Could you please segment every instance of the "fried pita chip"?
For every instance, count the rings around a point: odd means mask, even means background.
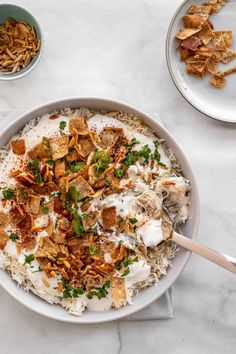
[[[236,57],[236,53],[231,50],[232,49],[226,48],[226,50],[222,51],[216,51],[215,53],[217,56],[219,60],[220,61],[224,63],[225,64],[229,63],[232,60]]]
[[[60,190],[64,192],[68,192],[69,188],[69,176],[64,176],[66,177],[60,177],[58,181],[58,186]]]
[[[38,214],[39,212],[40,207],[41,197],[35,195],[31,195],[31,193],[28,197],[28,200],[26,204],[25,205],[25,210],[27,213]]]
[[[220,12],[223,7],[224,7],[227,2],[227,0],[210,0],[206,3],[204,3],[201,5],[207,6],[211,5],[211,10],[210,14],[212,14]]]
[[[223,39],[227,47],[231,47],[233,43],[233,40],[232,31],[228,31],[224,30],[226,31],[214,31],[215,38],[219,37]]]
[[[102,217],[103,229],[106,230],[110,229],[111,228],[116,226],[118,221],[117,217],[116,208],[115,206],[110,206],[112,207],[103,208],[102,213]]]
[[[101,135],[101,141],[104,146],[107,147],[114,145],[115,145],[118,139],[123,136],[124,133],[122,128],[110,127],[105,127],[102,132]]]
[[[90,138],[81,139],[79,142],[79,153],[83,158],[88,156],[90,153],[96,149],[96,147],[93,142],[91,138],[89,137]]]
[[[192,5],[189,9],[188,12],[189,14],[193,14],[197,13],[201,14],[205,14],[209,15],[211,11],[211,6],[196,5]]]
[[[183,17],[183,21],[185,26],[185,28],[190,29],[201,29],[203,25],[207,20],[209,16],[208,14],[196,13],[195,13]]]
[[[64,175],[65,173],[65,162],[62,158],[61,160],[57,160],[55,161],[54,172],[55,177],[58,178]]]
[[[195,36],[192,36],[188,38],[183,41],[182,40],[181,47],[182,47],[189,50],[193,51],[197,49],[202,43],[201,39]]]
[[[213,53],[212,57],[209,62],[207,66],[207,70],[211,75],[212,73],[212,75],[216,73],[218,64],[219,64],[219,60],[217,56],[214,54]]]
[[[78,153],[74,148],[72,151],[71,149],[67,155],[66,154],[66,159],[68,162],[72,162],[77,161],[79,157]]]
[[[197,35],[201,40],[204,45],[206,45],[211,41],[214,36],[214,32],[213,32],[211,27],[209,23],[209,21],[206,21],[202,27],[201,31],[197,33]]]
[[[188,58],[194,55],[194,52],[190,51],[189,49],[183,48],[181,46],[180,51],[180,61],[184,61]]]
[[[88,215],[84,216],[83,215],[82,222],[83,226],[85,230],[87,230],[94,226],[98,219],[99,219],[100,215],[101,214],[97,211],[92,211],[94,212],[90,212]]]
[[[13,207],[10,211],[9,213],[11,222],[14,226],[16,226],[20,223],[26,218],[26,214],[24,214],[20,213],[18,208],[17,207]]]
[[[67,135],[59,137],[51,138],[49,142],[50,144],[52,154],[52,158],[54,161],[62,158],[68,154],[68,150],[69,138]]]
[[[58,250],[57,246],[56,245],[53,241],[51,241],[49,237],[45,237],[41,238],[39,243],[39,247],[36,253],[35,254],[35,258],[47,258],[48,254],[54,256],[54,257],[57,256]]]
[[[48,139],[44,137],[42,143],[36,145],[33,149],[28,152],[29,157],[34,160],[37,159],[50,158],[52,155],[50,147],[49,140]]]
[[[216,74],[214,75],[213,75],[210,82],[212,86],[216,87],[217,88],[223,88],[225,86],[225,82],[226,82],[225,78],[221,76],[219,76]]]
[[[213,46],[215,50],[220,51],[225,51],[226,49],[226,44],[224,38],[221,33],[215,34],[214,32],[214,37],[212,39]]]
[[[4,250],[5,247],[9,239],[9,237],[7,233],[0,227],[0,250]]]
[[[113,276],[111,280],[111,292],[115,308],[118,309],[122,306],[125,305],[126,305],[127,301],[126,290],[125,284],[125,280],[126,279]]]
[[[3,228],[4,228],[9,224],[10,220],[9,215],[1,211],[0,212],[0,227]]]
[[[25,154],[26,149],[25,145],[25,141],[24,139],[20,139],[18,140],[12,141],[12,149],[14,154],[21,155]]]
[[[36,244],[36,234],[25,234],[27,235],[23,235],[21,244],[22,248],[24,248],[28,250],[31,250],[35,248]]]
[[[69,121],[69,129],[71,134],[73,134],[74,129],[81,135],[87,135],[88,133],[88,127],[85,118],[81,116],[80,116],[76,118],[71,118]]]
[[[80,176],[70,182],[70,186],[75,186],[79,196],[79,200],[80,200],[86,197],[90,196],[94,194],[94,190],[93,189],[87,181],[81,176]]]
[[[202,29],[200,28],[185,28],[181,30],[176,34],[176,38],[182,40],[184,40],[193,35],[197,33]]]

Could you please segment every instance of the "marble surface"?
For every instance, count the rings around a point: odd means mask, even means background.
[[[236,189],[235,177],[236,173],[236,126],[226,125],[209,119],[195,110],[182,98],[173,85],[169,76],[165,61],[165,36],[169,22],[180,0],[71,0],[66,2],[61,0],[42,0],[35,2],[28,0],[14,0],[35,13],[43,28],[45,44],[44,51],[40,64],[31,75],[15,82],[0,82],[0,111],[26,110],[49,100],[64,96],[81,95],[98,95],[123,100],[149,112],[159,112],[166,127],[177,139],[185,150],[196,175],[199,187],[201,203],[201,218],[198,241],[236,257],[236,205],[235,201]],[[162,321],[144,321],[128,322],[122,321],[99,325],[82,326],[59,323],[42,317],[26,309],[12,299],[1,289],[0,294],[1,309],[0,322],[1,353],[35,354],[74,353],[132,353],[141,354],[148,351],[158,353],[182,354],[235,353],[236,339],[236,287],[235,276],[193,255],[184,272],[175,284],[174,291],[175,313],[174,319]]]

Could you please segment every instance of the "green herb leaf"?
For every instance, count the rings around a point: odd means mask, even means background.
[[[29,264],[31,267],[31,264],[34,260],[34,255],[33,254],[27,255],[25,253],[24,257],[24,261],[23,265]]]
[[[78,218],[74,220],[73,225],[74,230],[77,236],[79,237],[83,235],[85,231],[82,223],[80,218]]]
[[[9,238],[14,242],[17,242],[15,241],[19,239],[19,235],[15,232],[14,232],[10,234]]]
[[[83,169],[83,168],[85,165],[85,163],[83,162],[73,162],[75,163],[71,163],[69,166],[69,170],[72,172],[78,172]]]
[[[47,162],[51,167],[54,167],[54,163],[55,164],[53,160],[54,159],[48,159]]]
[[[97,162],[101,159],[102,159],[103,155],[103,152],[100,150],[96,149],[93,156],[92,161],[92,163],[96,163]]]
[[[150,159],[151,151],[148,145],[144,145],[141,149],[141,150],[138,151],[138,155],[139,157],[143,157],[145,159],[145,163],[149,163],[148,162]]]
[[[111,281],[107,280],[102,287],[96,287],[87,294],[87,296],[90,300],[91,298],[92,300],[93,296],[97,296],[98,298],[99,299],[104,298],[106,297],[108,293],[107,288],[110,288],[110,282]]]
[[[60,130],[64,130],[67,124],[65,121],[61,121],[59,125],[60,129]]]
[[[44,270],[40,267],[39,266],[38,270],[33,271],[32,273],[42,272]]]
[[[121,178],[125,173],[125,171],[123,169],[119,168],[114,170],[114,174],[117,178]]]
[[[70,197],[71,197],[75,204],[77,204],[79,200],[79,194],[75,186],[73,185],[69,187],[69,191],[68,192]]]
[[[63,298],[76,298],[83,294],[84,294],[84,289],[82,287],[76,288],[69,284],[66,280],[62,279],[63,289]]]
[[[2,187],[2,191],[3,199],[9,200],[11,199],[15,199],[16,194],[14,193],[16,193],[15,189],[11,188],[4,187],[3,189]]]
[[[96,174],[99,175],[106,170],[106,169],[111,161],[111,159],[108,153],[107,153],[97,162],[96,167]]]
[[[96,255],[98,251],[96,245],[93,244],[89,246],[89,253],[91,256]]]
[[[128,266],[122,274],[120,275],[123,276],[123,277],[128,275],[130,272],[130,270]]]
[[[43,182],[40,170],[39,162],[38,160],[34,160],[29,162],[28,163],[27,165],[30,170],[34,176],[37,183],[39,184]]]
[[[112,181],[110,178],[109,180],[107,176],[105,176],[105,179],[107,186],[111,186],[112,182]]]
[[[129,218],[129,220],[131,223],[132,224],[138,223],[136,222],[139,221],[135,218]]]

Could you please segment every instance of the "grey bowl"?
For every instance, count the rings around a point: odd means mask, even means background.
[[[74,97],[57,100],[47,103],[28,112],[20,116],[13,122],[8,125],[0,135],[0,148],[6,144],[14,134],[20,130],[32,119],[48,113],[68,107],[74,108],[81,106],[99,110],[116,111],[122,111],[136,114],[162,138],[166,141],[167,145],[171,148],[181,165],[185,177],[189,179],[191,184],[191,193],[190,216],[188,222],[183,226],[182,230],[183,234],[194,240],[197,233],[199,221],[199,202],[197,185],[190,165],[184,153],[175,139],[169,132],[149,115],[133,107],[121,102],[104,98],[90,97]],[[158,283],[142,291],[132,299],[134,304],[128,305],[118,310],[112,309],[106,312],[98,312],[86,311],[81,318],[71,315],[57,305],[51,305],[33,294],[26,292],[15,283],[5,271],[0,270],[0,285],[19,302],[38,313],[50,318],[66,322],[86,324],[103,322],[115,320],[128,316],[142,309],[160,297],[174,283],[181,273],[189,260],[190,252],[183,249],[180,249],[173,261],[173,267],[169,269],[166,276],[162,277]]]
[[[39,61],[41,54],[43,41],[41,28],[37,20],[36,19],[29,11],[18,5],[5,3],[1,3],[0,6],[0,24],[4,24],[8,17],[13,17],[16,21],[25,20],[31,25],[34,26],[38,38],[41,42],[41,46],[36,56],[35,56],[27,67],[13,74],[5,73],[7,74],[0,73],[0,80],[8,81],[9,80],[19,79],[19,78],[23,77],[32,71],[35,67]]]

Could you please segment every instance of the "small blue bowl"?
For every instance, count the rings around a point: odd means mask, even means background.
[[[27,21],[30,25],[34,27],[36,32],[37,38],[41,41],[41,45],[39,50],[35,57],[31,61],[27,67],[22,69],[18,72],[12,74],[10,73],[0,73],[0,80],[5,80],[5,81],[17,79],[23,77],[33,70],[39,61],[41,55],[42,49],[42,32],[40,26],[38,22],[35,18],[29,11],[25,9],[20,6],[14,4],[2,3],[0,6],[0,24],[4,24],[10,16],[18,22],[22,20]]]

